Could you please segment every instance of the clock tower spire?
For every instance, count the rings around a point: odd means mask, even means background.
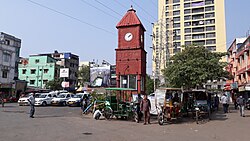
[[[143,25],[136,14],[136,10],[134,10],[132,6],[131,7],[116,26],[118,30],[118,48],[114,49],[116,50],[116,75],[117,87],[124,88],[131,88],[132,93],[137,94],[145,94],[145,90],[146,68],[146,52],[144,49],[144,32],[146,31]]]

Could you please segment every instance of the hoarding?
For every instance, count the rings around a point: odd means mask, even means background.
[[[98,66],[100,67],[94,67],[90,68],[90,78],[91,86],[96,87],[105,87],[109,86],[110,76],[110,66],[100,66],[102,67]]]
[[[69,68],[60,68],[60,75],[61,79],[63,77],[69,77]]]

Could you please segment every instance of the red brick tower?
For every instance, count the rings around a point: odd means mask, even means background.
[[[131,92],[134,94],[145,94],[145,90],[146,68],[146,52],[144,49],[144,32],[146,31],[144,27],[139,19],[136,14],[136,12],[131,6],[131,10],[130,8],[125,15],[117,25],[116,27],[118,30],[118,48],[114,50],[116,50],[116,75],[117,87],[124,88],[130,88],[135,89],[137,90]]]

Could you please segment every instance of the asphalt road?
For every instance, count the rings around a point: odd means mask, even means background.
[[[222,112],[214,113],[211,121],[205,121],[197,124],[191,119],[184,119],[181,121],[171,124],[166,124],[162,126],[158,125],[157,121],[155,117],[152,118],[152,124],[148,125],[139,124],[131,121],[119,120],[103,120],[105,119],[97,120],[91,119],[91,115],[81,116],[79,107],[36,107],[35,119],[29,118],[29,106],[23,106],[19,107],[16,103],[7,103],[5,108],[0,107],[0,141],[81,141],[135,141],[167,141],[165,140],[177,141],[249,141],[250,137],[249,131],[250,127],[250,111],[247,110],[246,117],[240,117],[238,111],[232,110],[227,114],[223,114]]]

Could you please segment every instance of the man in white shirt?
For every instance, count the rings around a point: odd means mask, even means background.
[[[224,113],[228,113],[228,96],[227,98],[226,94],[223,94],[222,98],[221,96],[221,102],[223,106],[223,109]]]
[[[35,106],[34,108],[35,100],[35,96],[34,98],[35,94],[33,93],[29,96],[28,100],[30,105],[31,110],[30,108],[30,118],[34,118],[34,116],[33,116],[35,112]]]

